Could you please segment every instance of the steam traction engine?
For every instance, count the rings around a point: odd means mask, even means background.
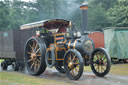
[[[94,48],[94,44],[92,40],[87,37],[89,36],[85,33],[82,33],[78,31],[75,30],[75,28],[73,28],[72,23],[73,22],[61,19],[51,19],[53,20],[49,20],[32,23],[23,25],[21,27],[22,31],[24,29],[36,28],[36,35],[31,37],[27,42],[25,48],[25,62],[27,70],[29,71],[31,75],[39,75],[45,71],[46,67],[50,67],[51,68],[54,66],[60,73],[64,73],[72,80],[76,80],[80,78],[83,72],[84,68],[84,66],[86,66],[90,64],[92,70],[97,76],[102,77],[106,75],[110,71],[111,63],[110,65],[111,61],[109,56],[107,53],[104,48]]]

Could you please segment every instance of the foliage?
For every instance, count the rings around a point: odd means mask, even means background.
[[[89,10],[88,17],[88,23],[89,27],[88,25],[90,31],[91,30],[102,31],[102,28],[107,27],[111,26],[110,25],[110,23],[108,19],[107,18],[107,14],[106,13],[108,10],[109,9],[112,7],[114,6],[112,5],[115,5],[117,1],[115,0],[89,0],[89,5],[88,3],[89,7],[89,8],[88,12]]]
[[[123,27],[127,27],[128,25],[128,0],[118,0],[118,2],[115,6],[114,4],[114,7],[110,8],[107,13],[108,17],[108,19],[112,25],[112,26],[116,26],[121,27],[122,26]]]
[[[88,29],[91,30],[102,30],[102,28],[110,26],[128,26],[127,24],[128,20],[127,18],[128,16],[128,9],[127,4],[128,6],[128,0],[33,0],[36,2],[25,2],[22,0],[0,0],[0,30],[12,29],[19,28],[20,25],[33,22],[47,19],[60,18],[66,19],[70,20],[74,22],[76,26],[76,28],[81,28],[81,12],[79,8],[81,4],[88,1],[89,5],[88,16]]]
[[[9,17],[8,13],[9,15],[9,6],[8,8],[7,4],[3,3],[5,2],[0,1],[0,29],[9,28],[8,24],[10,24]]]
[[[89,29],[92,30],[102,31],[102,27],[103,28],[109,25],[109,21],[107,19],[106,15],[105,10],[102,6],[101,4],[96,4],[98,5],[90,5],[89,8],[88,18],[89,16],[88,23]]]

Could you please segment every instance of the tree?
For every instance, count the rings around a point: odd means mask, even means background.
[[[110,22],[112,26],[117,26],[121,27],[119,26],[127,27],[128,25],[128,0],[118,0],[118,2],[115,6],[114,4],[114,7],[110,8],[107,13],[108,17],[108,19]]]
[[[107,18],[107,11],[117,3],[117,0],[89,0],[89,5],[88,3],[89,7],[89,8],[88,12],[89,10],[88,17],[88,26],[90,30],[95,30],[100,31],[103,29],[101,28],[107,27],[111,25],[108,19]]]
[[[103,28],[107,26],[109,25],[107,24],[109,24],[106,16],[105,9],[101,7],[103,6],[99,4],[100,5],[90,6],[89,7],[88,20],[88,26],[90,30],[94,30],[101,31],[102,29]],[[94,8],[95,8],[95,9],[94,10]]]
[[[106,10],[107,10],[112,7],[117,3],[117,0],[89,0],[89,4],[90,3],[94,5],[98,5],[98,4],[102,5],[102,7]]]
[[[9,15],[9,8],[7,4],[2,2],[1,0],[0,2],[0,30],[2,30],[6,28],[10,28],[9,27],[8,25],[10,24],[8,13]]]

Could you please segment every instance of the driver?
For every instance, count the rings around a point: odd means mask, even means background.
[[[48,33],[48,29],[43,29],[45,28],[41,29],[40,33]]]

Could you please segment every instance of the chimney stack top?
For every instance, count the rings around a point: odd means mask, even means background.
[[[87,10],[88,9],[88,5],[87,4],[85,5],[81,5],[80,8],[82,10]]]

